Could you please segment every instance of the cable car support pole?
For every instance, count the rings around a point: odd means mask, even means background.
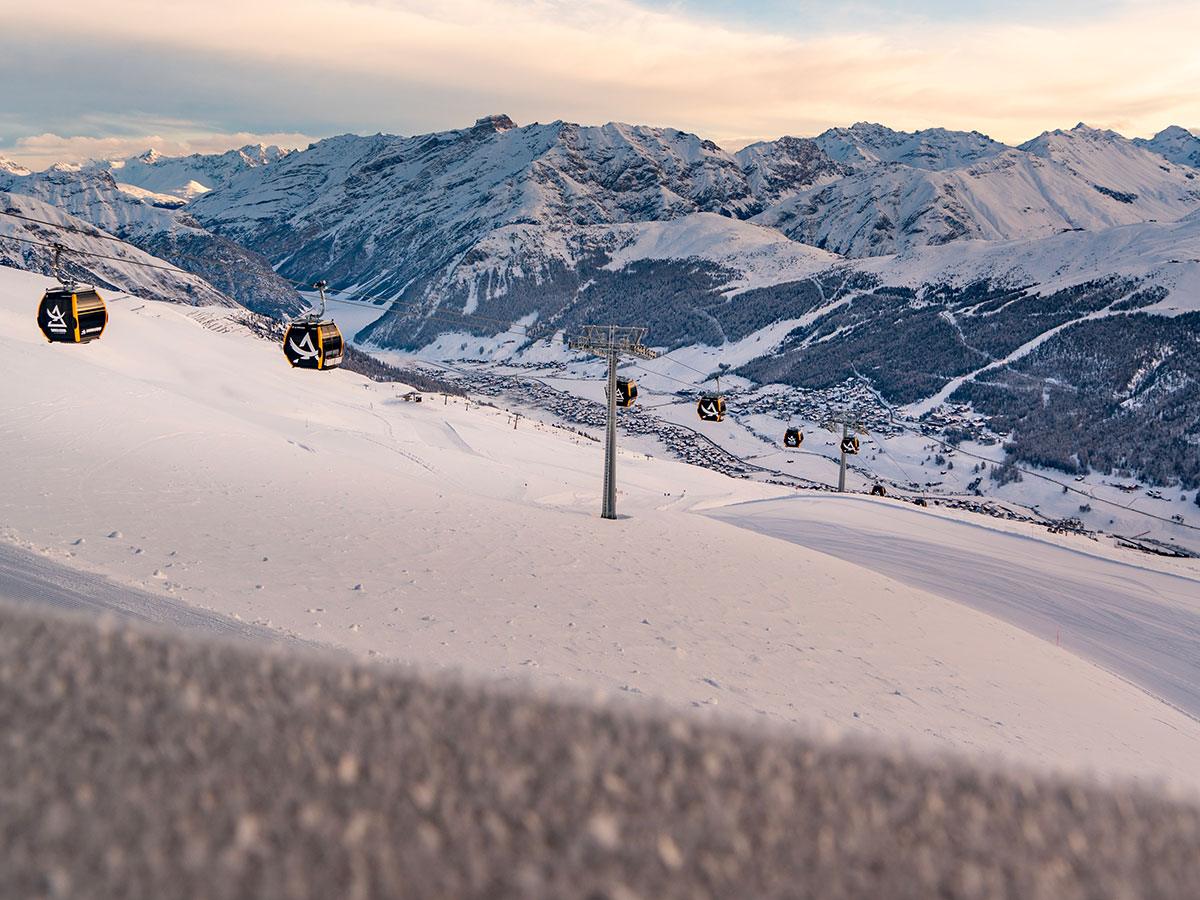
[[[618,355],[616,350],[610,350],[607,355],[607,414],[605,456],[604,487],[602,510],[602,518],[616,519],[616,417],[617,369]]]
[[[617,399],[617,365],[621,354],[649,360],[658,355],[644,345],[643,340],[648,329],[622,326],[604,326],[588,325],[581,328],[579,335],[566,339],[570,348],[605,357],[607,364],[607,415],[602,517],[608,519],[616,519],[616,421]]]
[[[841,425],[840,453],[840,466],[838,492],[845,492],[845,484],[848,453],[856,453],[858,449],[858,440],[850,434],[852,428],[856,433],[867,433],[864,425],[854,416],[845,411],[832,413],[822,424],[823,428],[835,434],[837,433],[836,425]]]
[[[844,421],[842,424],[842,435],[840,461],[840,467],[838,491],[845,492],[845,483],[847,459],[846,442],[849,435],[848,426]]]

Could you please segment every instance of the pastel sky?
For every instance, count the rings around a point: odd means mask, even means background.
[[[821,2],[814,0],[405,0],[112,0],[49,0],[6,5],[0,35],[0,155],[34,168],[91,157],[132,155],[152,146],[167,153],[213,152],[256,141],[300,147],[317,138],[345,132],[410,134],[465,127],[481,116],[504,112],[520,124],[561,119],[586,124],[620,121],[690,130],[731,150],[754,140],[814,135],[829,127],[868,120],[906,131],[935,126],[979,131],[1011,144],[1082,121],[1132,136],[1149,136],[1169,125],[1200,127],[1200,3],[1190,0],[1007,0],[970,4],[948,0]]]

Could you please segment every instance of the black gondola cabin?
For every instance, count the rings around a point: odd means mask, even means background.
[[[343,339],[339,329],[331,320],[303,320],[291,323],[285,335],[283,349],[290,364],[294,367],[324,370],[337,367],[342,362],[343,348]]]
[[[843,438],[841,441],[841,452],[848,455],[853,455],[859,453],[859,441],[857,437],[852,435]]]
[[[615,404],[619,407],[629,407],[633,405],[637,398],[638,394],[636,383],[631,380],[619,377],[617,380],[617,391]]]
[[[61,287],[48,289],[40,302],[37,319],[39,327],[49,342],[86,343],[99,338],[105,329],[108,316],[104,301],[94,289],[80,289]]]
[[[883,485],[879,484],[876,484],[872,486],[870,493],[875,496],[886,496],[886,491]]]
[[[698,402],[697,411],[700,419],[704,421],[720,422],[724,418],[726,407],[723,397],[716,395],[704,395]]]
[[[796,428],[788,428],[785,433],[784,442],[784,447],[799,447],[803,440],[803,435],[800,429]]]

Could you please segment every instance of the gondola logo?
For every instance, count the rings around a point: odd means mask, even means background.
[[[704,416],[709,417],[715,417],[717,414],[717,409],[715,403],[702,404],[701,410]]]
[[[61,311],[59,307],[55,306],[47,311],[48,320],[47,325],[48,329],[55,332],[65,333],[68,329],[65,320],[65,313]]]
[[[318,356],[318,351],[313,344],[311,332],[306,332],[298,345],[295,339],[289,339],[289,345],[298,358],[310,359]]]

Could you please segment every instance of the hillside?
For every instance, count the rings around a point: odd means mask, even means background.
[[[1125,652],[1142,661],[1161,633],[1184,634],[1196,626],[1199,572],[1191,561],[1158,560],[1102,543],[945,509],[895,505],[893,516],[880,517],[867,497],[804,496],[765,482],[737,479],[630,450],[619,457],[619,520],[599,519],[601,451],[596,443],[528,410],[519,422],[500,408],[430,395],[421,405],[400,400],[404,387],[370,382],[352,373],[291,370],[276,345],[253,338],[222,310],[111,298],[110,327],[101,341],[82,347],[48,345],[33,326],[30,305],[43,279],[0,269],[0,350],[11,363],[0,405],[0,451],[10,462],[10,487],[0,499],[1,541],[157,594],[168,604],[194,605],[367,656],[569,693],[598,691],[606,696],[806,728],[828,725],[859,736],[1014,759],[1026,765],[1191,783],[1200,723],[1200,680],[1188,655],[1172,662],[1172,707],[1132,669],[1118,678],[1089,661],[1107,619],[1064,618],[1060,648],[1052,634],[1008,614],[969,608],[975,583],[994,574],[946,565],[943,581],[922,588],[883,573],[871,550],[847,561],[762,533],[777,517],[851,530],[888,528],[903,555],[906,536],[934,529],[940,545],[982,555],[1001,570],[1054,574],[1065,596],[1103,596],[1124,614],[1156,624],[1126,636]],[[778,506],[762,517],[733,504],[770,500]],[[1128,593],[1131,580],[1146,586],[1146,595]],[[740,515],[744,529],[719,520]]]
[[[110,173],[96,169],[54,167],[40,173],[0,173],[0,189],[9,193],[16,208],[29,207],[25,197],[100,229],[139,248],[139,252],[161,258],[208,282],[207,292],[219,291],[255,312],[277,315],[299,312],[308,306],[290,286],[277,279],[267,258],[208,231],[175,203],[162,204],[159,199],[142,191],[121,189]],[[70,245],[74,239],[69,231],[41,228],[42,238]],[[142,281],[140,275],[121,284],[126,289],[135,289]],[[94,257],[76,259],[78,265],[100,264]],[[166,291],[150,296],[165,299],[180,299]],[[41,216],[42,221],[58,221],[52,217]],[[203,294],[195,299],[204,303]]]

